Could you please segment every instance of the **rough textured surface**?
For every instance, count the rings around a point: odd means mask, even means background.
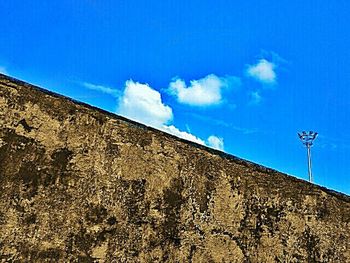
[[[0,257],[1,261],[26,262],[350,262],[350,198],[346,196],[234,157],[174,137],[103,111],[39,89],[19,81],[0,75]]]

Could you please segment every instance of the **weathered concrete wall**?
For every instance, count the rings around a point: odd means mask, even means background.
[[[24,262],[249,262],[350,262],[350,198],[345,196],[263,167],[174,137],[86,105],[78,103],[0,75],[0,257],[3,261]]]

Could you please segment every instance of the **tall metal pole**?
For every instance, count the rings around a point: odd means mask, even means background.
[[[298,135],[303,144],[306,146],[307,150],[308,171],[309,182],[312,182],[313,180],[312,176],[312,172],[311,153],[311,147],[313,144],[314,139],[317,137],[318,133],[316,132],[311,131],[307,132],[303,131],[304,132],[298,133]]]
[[[312,173],[311,158],[311,145],[308,144],[307,147],[307,152],[308,164],[308,168],[309,182],[312,182]]]

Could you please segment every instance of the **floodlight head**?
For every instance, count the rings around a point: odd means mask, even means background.
[[[307,147],[311,147],[313,144],[314,139],[316,138],[318,133],[313,131],[305,132],[307,131],[303,131],[300,133],[298,133],[298,135],[303,144]]]

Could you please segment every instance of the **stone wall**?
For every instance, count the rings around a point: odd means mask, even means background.
[[[1,262],[350,262],[350,196],[343,195],[261,166],[172,136],[93,107],[66,98],[13,79],[0,75],[0,256]]]

